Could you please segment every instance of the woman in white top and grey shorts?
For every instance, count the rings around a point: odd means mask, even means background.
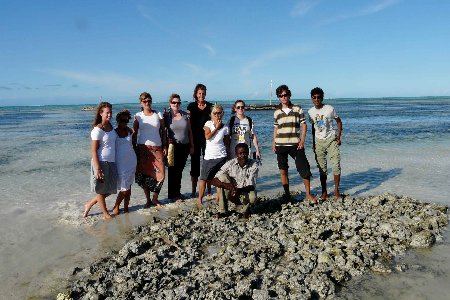
[[[101,102],[98,106],[92,126],[91,137],[92,141],[91,146],[91,152],[92,156],[91,165],[91,190],[97,194],[84,205],[84,217],[87,217],[92,206],[98,203],[103,215],[104,219],[111,219],[112,217],[107,210],[105,200],[108,195],[117,193],[117,173],[115,161],[115,144],[117,136],[110,121],[112,117],[112,105],[107,102]]]
[[[199,192],[198,205],[202,208],[202,200],[205,190],[206,182],[212,180],[217,172],[223,165],[226,162],[229,151],[229,128],[223,124],[222,119],[224,114],[223,107],[217,104],[213,106],[211,114],[211,120],[207,121],[204,126],[206,144],[204,160],[203,161],[201,171],[199,187]]]

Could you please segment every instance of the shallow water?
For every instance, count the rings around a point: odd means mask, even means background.
[[[131,214],[122,215],[110,222],[103,222],[97,206],[92,210],[93,216],[86,219],[81,218],[83,203],[93,196],[89,191],[89,170],[90,150],[89,129],[93,112],[80,111],[82,106],[50,106],[46,107],[18,107],[0,108],[0,137],[2,141],[0,156],[0,205],[0,233],[2,240],[0,247],[0,293],[10,299],[21,299],[33,296],[44,297],[65,286],[65,280],[76,265],[86,265],[94,259],[121,247],[130,234],[132,227],[151,220],[157,209],[141,210],[145,197],[139,187],[134,187],[131,202]],[[341,192],[356,196],[389,192],[413,197],[423,201],[450,204],[450,190],[447,173],[450,168],[450,99],[444,98],[416,99],[342,99],[329,101],[337,110],[343,121],[342,170]],[[350,298],[401,298],[445,299],[450,290],[445,283],[450,275],[449,238],[447,233],[435,248],[425,251],[409,253],[410,259],[419,261],[425,269],[413,268],[403,273],[364,278],[349,283]],[[271,152],[272,126],[272,111],[250,111],[264,154],[258,182],[259,194],[274,195],[282,192],[275,157]],[[314,177],[311,185],[315,194],[320,192],[317,167],[315,166],[308,132],[307,153]],[[305,191],[291,161],[290,178],[292,191]],[[168,205],[159,213],[163,218],[177,213],[177,205]],[[183,181],[184,192],[189,195],[189,162],[185,169]],[[114,112],[127,107],[134,113],[138,111],[137,104],[123,104],[113,106]],[[310,107],[309,101],[294,101],[306,108]],[[166,184],[159,198],[164,200],[167,196]],[[225,102],[226,120],[229,116],[230,104]],[[115,197],[107,198],[108,207],[112,207]],[[333,182],[329,181],[329,192],[333,190]],[[156,110],[164,106],[155,103]],[[357,293],[368,289],[367,294]],[[189,203],[181,205],[189,209]],[[297,197],[303,199],[304,193]]]

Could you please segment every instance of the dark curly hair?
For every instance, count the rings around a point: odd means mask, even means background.
[[[311,92],[311,98],[312,96],[317,94],[321,96],[322,100],[324,97],[324,92],[320,87],[316,87],[312,89]]]

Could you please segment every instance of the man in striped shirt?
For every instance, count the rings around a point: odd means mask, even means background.
[[[312,175],[310,171],[310,166],[306,156],[304,146],[307,129],[307,126],[302,108],[298,105],[295,105],[290,101],[291,93],[287,85],[281,85],[276,90],[276,94],[280,101],[278,108],[274,111],[274,130],[272,148],[273,152],[277,154],[277,160],[284,192],[283,198],[287,201],[291,199],[289,187],[288,168],[288,155],[294,158],[297,170],[303,179],[305,187],[306,198],[312,203],[318,202],[310,193],[310,178]],[[301,127],[301,136],[300,134]]]

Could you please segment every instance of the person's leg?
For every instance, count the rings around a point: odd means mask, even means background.
[[[289,180],[288,175],[288,170],[284,170],[280,169],[280,171],[281,183],[284,191],[284,195],[286,196],[290,196]]]
[[[212,192],[210,191],[212,191],[211,186],[211,182],[209,179],[207,182],[207,186],[208,196],[210,196]]]
[[[327,187],[327,175],[325,174],[320,173],[321,192],[321,198],[322,200],[326,200],[328,198]]]
[[[120,205],[125,196],[126,192],[127,191],[119,191],[117,196],[115,204],[113,208],[113,214],[117,215],[120,214]]]
[[[179,151],[180,155],[178,155],[178,161],[176,161],[178,168],[178,175],[177,179],[178,193],[177,197],[181,197],[181,184],[183,172],[184,169],[189,155],[189,145],[190,144],[182,145],[182,147],[180,153]],[[180,198],[183,199],[185,198]]]
[[[176,162],[176,157],[174,166],[170,166],[167,168],[168,174],[168,181],[167,185],[168,197],[171,200],[175,200],[175,199],[179,194],[179,189],[177,186],[177,178],[178,172]]]
[[[254,206],[257,200],[257,196],[256,191],[251,191],[244,196],[243,205],[241,211],[241,213],[244,218],[248,218],[249,214],[249,210],[250,206]]]
[[[320,175],[321,189],[321,199],[325,201],[328,197],[327,186],[327,152],[328,144],[325,139],[324,141],[317,139],[316,139],[315,156]]]
[[[289,147],[285,146],[281,147],[276,147],[277,161],[278,166],[280,173],[281,183],[283,187],[284,192],[284,196],[282,196],[288,200],[290,199],[290,192],[289,185],[288,170],[289,166],[288,165],[288,159]]]
[[[146,199],[146,205],[145,203],[144,208],[148,208],[151,207],[152,203],[151,199],[150,198],[150,191],[148,187],[144,187],[143,189]]]
[[[159,195],[159,192],[153,192],[152,204],[158,206],[156,207],[160,207],[162,206],[158,199]]]
[[[196,194],[198,179],[200,175],[200,159],[202,151],[201,142],[195,142],[194,145],[194,152],[191,156],[191,169],[190,173],[191,177],[192,193],[190,197],[195,198]]]
[[[199,196],[197,200],[197,204],[199,207],[203,207],[202,200],[202,199],[204,195],[206,184],[206,180],[200,179],[199,186]]]
[[[310,190],[310,178],[303,178],[303,182],[305,187],[306,200],[307,199],[312,203],[314,204],[317,203],[317,199],[311,195]]]
[[[318,201],[311,195],[310,190],[310,179],[312,175],[310,171],[310,166],[305,153],[305,149],[296,149],[296,148],[292,150],[292,153],[295,153],[295,157],[296,167],[298,172],[303,179],[303,181],[305,188],[305,194],[306,194],[305,198],[309,200],[310,202],[315,203]]]
[[[130,189],[125,192],[124,203],[124,213],[128,213],[129,211],[129,205],[131,194],[131,186]]]
[[[112,217],[109,213],[106,207],[106,202],[105,200],[108,195],[109,197],[109,194],[105,195],[101,194],[97,194],[97,202],[103,214],[103,218],[106,220],[111,219]]]
[[[228,202],[231,196],[230,191],[226,189],[217,187],[218,188],[216,188],[219,201],[218,199],[218,210],[219,214],[226,214],[228,211]],[[230,178],[226,175],[222,175],[218,178],[221,182],[226,183],[230,183]]]
[[[195,198],[196,194],[197,185],[198,179],[198,177],[195,177],[191,176],[191,189],[192,187],[191,192],[192,190],[191,195],[192,196],[190,197]]]
[[[83,216],[86,217],[89,215],[89,212],[93,205],[95,205],[97,202],[97,196],[94,196],[91,200],[87,201],[84,206],[84,212]]]
[[[334,191],[335,199],[340,201],[341,197],[340,190],[339,191],[340,181],[341,168],[340,161],[340,148],[339,144],[338,146],[333,136],[333,140],[330,144],[329,151],[330,159],[334,176],[334,182],[335,186]]]
[[[335,200],[340,200],[342,197],[340,193],[339,187],[340,183],[340,174],[336,175],[334,175],[334,180],[335,188],[334,190]]]

